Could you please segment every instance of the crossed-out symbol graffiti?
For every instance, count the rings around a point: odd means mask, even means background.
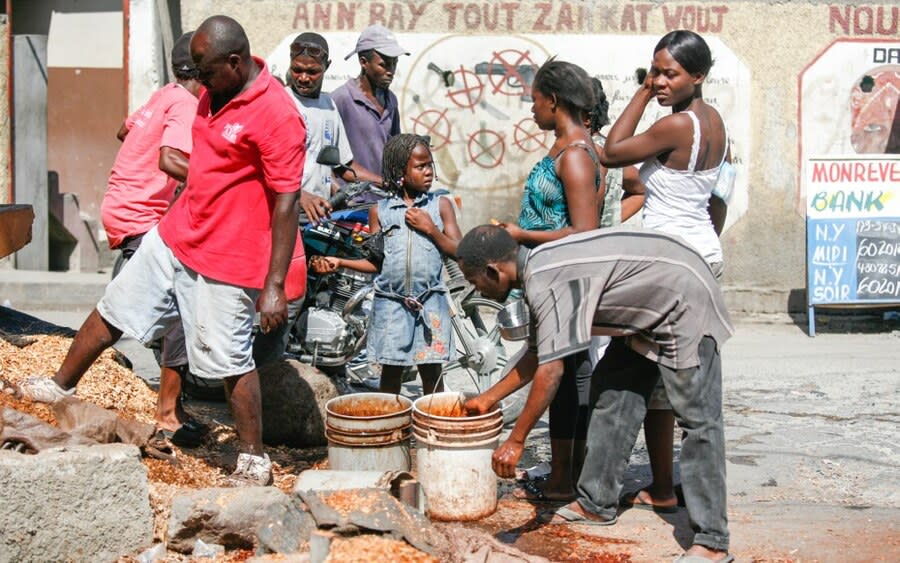
[[[513,139],[515,144],[524,151],[529,153],[548,148],[548,131],[540,130],[536,122],[531,118],[525,118],[515,124]]]
[[[445,109],[441,111],[435,109],[431,109],[423,112],[416,117],[412,117],[413,127],[413,132],[418,135],[426,136],[430,136],[432,141],[432,150],[436,151],[442,148],[451,142],[450,136],[452,127],[450,122],[446,115],[449,110]]]
[[[472,134],[469,138],[468,145],[468,153],[471,161],[483,168],[494,168],[502,163],[505,150],[505,143],[501,135],[494,131],[487,129],[482,129]]]
[[[530,51],[521,51],[514,49],[508,49],[497,52],[493,52],[493,56],[486,68],[493,95],[498,93],[510,96],[519,96],[525,101],[530,101],[532,82],[537,66],[530,57]],[[481,69],[476,68],[476,72]]]
[[[478,75],[460,65],[459,70],[454,71],[455,78],[453,82],[462,86],[454,90],[448,90],[447,95],[453,103],[462,108],[469,109],[474,113],[475,107],[482,97],[484,89],[484,84]]]

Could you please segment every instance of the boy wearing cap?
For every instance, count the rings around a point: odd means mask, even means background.
[[[190,53],[190,41],[193,33],[186,33],[176,41],[171,54],[172,65],[175,81],[157,90],[145,104],[125,119],[117,135],[123,142],[112,167],[107,190],[101,205],[101,217],[111,249],[121,249],[124,260],[128,261],[140,245],[145,234],[160,221],[174,198],[178,184],[185,181],[192,147],[191,127],[196,113],[201,86]],[[180,324],[163,338],[159,397],[155,419],[158,428],[168,434],[176,445],[190,447],[199,445],[205,428],[189,417],[182,407],[180,399],[181,375],[187,364],[183,330]]]
[[[356,161],[365,168],[381,176],[383,149],[388,139],[400,133],[400,120],[397,97],[388,89],[394,77],[398,56],[411,54],[399,45],[393,33],[382,25],[371,25],[362,32],[353,51],[346,56],[345,60],[356,54],[360,63],[361,71],[359,77],[351,79],[332,93],[332,97],[342,117]]]
[[[310,221],[316,222],[330,211],[327,202],[332,193],[332,173],[337,173],[345,182],[356,179],[381,184],[382,178],[354,161],[354,155],[338,109],[331,96],[321,91],[326,71],[330,65],[328,44],[324,37],[316,33],[306,32],[297,36],[290,46],[291,61],[287,75],[288,84],[285,88],[304,119],[307,130],[306,158],[301,185],[300,203],[301,207],[301,224]],[[329,165],[318,164],[316,160],[321,150],[327,146],[338,146],[342,166],[332,169]]]

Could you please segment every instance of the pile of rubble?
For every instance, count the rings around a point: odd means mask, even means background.
[[[0,453],[0,502],[8,509],[0,519],[0,560],[115,560],[148,562],[203,556],[216,561],[273,560],[424,562],[466,560],[467,548],[455,544],[463,534],[434,527],[418,508],[402,502],[384,485],[390,479],[374,479],[372,487],[339,492],[304,488],[296,476],[306,470],[327,466],[325,447],[296,448],[281,446],[266,449],[274,463],[275,487],[236,489],[218,487],[235,461],[237,440],[231,428],[215,421],[215,413],[206,413],[212,430],[202,447],[189,450],[174,449],[169,459],[148,458],[144,446],[151,434],[157,394],[132,372],[118,352],[106,351],[79,383],[77,399],[68,399],[51,406],[19,399],[12,392],[18,382],[31,375],[50,375],[60,365],[71,341],[66,335],[13,335],[0,333],[0,438],[8,448]],[[507,560],[518,552],[493,540],[486,534],[475,532],[483,538],[468,545],[486,553],[503,553]],[[299,365],[274,366],[271,381],[298,376]],[[318,403],[332,396],[316,381],[312,393]],[[318,420],[302,421],[306,432],[317,432]],[[522,555],[511,560],[536,560]]]
[[[547,553],[545,531],[527,527],[531,517],[501,505],[501,512],[514,518],[508,523],[499,515],[468,525],[432,523],[423,514],[416,481],[407,473],[342,476],[327,469],[327,450],[324,446],[324,403],[338,392],[328,378],[305,365],[285,361],[262,370],[264,426],[277,427],[278,434],[266,436],[266,442],[291,445],[266,446],[274,467],[275,486],[234,489],[220,487],[235,462],[238,440],[232,428],[218,420],[227,420],[226,405],[191,405],[193,412],[212,428],[201,447],[184,451],[174,447],[168,459],[148,457],[144,445],[152,429],[157,394],[129,369],[126,358],[107,350],[78,384],[78,397],[50,406],[22,400],[9,392],[26,376],[51,374],[60,365],[71,342],[69,335],[9,335],[0,325],[0,440],[16,446],[0,452],[0,519],[0,560],[34,561],[57,560],[115,560],[144,563],[156,561],[185,561],[199,557],[218,562],[247,561],[402,561],[546,561],[507,544],[539,544],[536,552]],[[552,553],[554,559],[581,559],[581,537],[565,537],[565,550]],[[513,539],[497,531],[519,528]]]

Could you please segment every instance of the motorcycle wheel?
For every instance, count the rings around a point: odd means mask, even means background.
[[[459,306],[458,329],[455,334],[456,339],[457,359],[444,366],[444,383],[447,390],[479,393],[494,385],[507,374],[510,357],[514,364],[522,354],[517,352],[511,353],[500,338],[499,328],[496,322],[496,313],[503,308],[498,302],[481,297],[476,296],[465,299]],[[521,414],[530,388],[530,384],[501,400],[504,424],[514,423]],[[480,354],[485,359],[481,365],[473,365],[471,356]],[[465,338],[465,343],[459,341]]]

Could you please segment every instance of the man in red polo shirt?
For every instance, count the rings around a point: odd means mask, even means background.
[[[114,162],[101,206],[101,217],[110,247],[121,251],[121,264],[126,263],[137,250],[145,233],[159,222],[175,197],[176,187],[186,179],[190,154],[192,150],[192,124],[196,115],[201,86],[189,51],[193,31],[182,35],[175,43],[171,52],[172,68],[175,80],[155,92],[147,102],[126,118],[117,135],[123,142]],[[181,403],[182,374],[187,370],[187,358],[182,327],[177,326],[163,338],[160,362],[161,370],[155,423],[158,429],[166,433],[173,444],[183,447],[198,447],[208,429],[187,414]]]
[[[241,450],[231,484],[271,484],[271,462],[263,452],[259,380],[251,352],[251,336],[255,311],[259,310],[261,331],[269,332],[287,319],[287,300],[299,297],[305,288],[305,258],[297,235],[298,209],[296,205],[305,156],[305,130],[300,115],[278,81],[271,76],[263,60],[250,56],[249,42],[240,24],[225,16],[213,16],[202,23],[191,40],[191,54],[206,92],[201,98],[193,127],[193,148],[186,188],[156,228],[148,232],[128,267],[109,285],[103,298],[79,330],[61,367],[53,378],[31,378],[19,386],[22,395],[33,400],[52,402],[74,393],[75,385],[94,360],[124,332],[146,343],[169,331],[181,314],[191,370],[203,377],[223,379],[230,390],[231,404]]]

